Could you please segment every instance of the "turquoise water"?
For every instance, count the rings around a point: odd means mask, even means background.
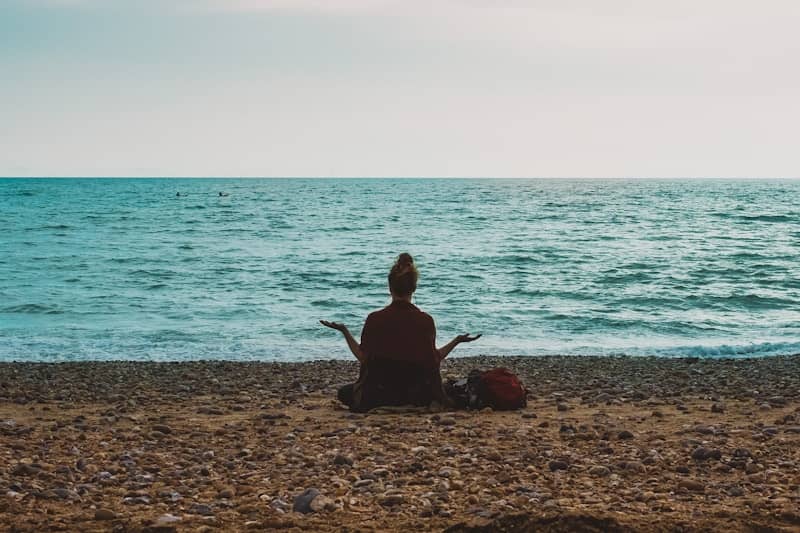
[[[481,341],[458,348],[455,354],[593,354],[747,356],[800,353],[800,181],[498,180],[428,180],[72,179],[68,180],[0,179],[0,360],[154,359],[175,360],[202,358],[284,360],[351,357],[337,334],[318,325],[318,318],[345,321],[357,335],[367,313],[388,303],[386,274],[397,252],[408,251],[416,257],[422,274],[415,303],[435,317],[441,344],[460,332],[483,332]]]

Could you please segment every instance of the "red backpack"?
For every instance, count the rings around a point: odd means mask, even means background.
[[[480,383],[478,389],[478,395],[482,404],[489,406],[497,410],[512,410],[522,408],[526,406],[526,390],[516,375],[506,368],[499,367],[480,373]]]

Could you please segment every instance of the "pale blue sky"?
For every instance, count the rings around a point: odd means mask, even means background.
[[[287,176],[416,176],[753,177],[800,176],[797,130],[800,119],[800,1],[624,0],[441,1],[328,0],[0,0],[0,175]]]

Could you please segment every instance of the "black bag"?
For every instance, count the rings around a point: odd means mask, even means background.
[[[449,380],[444,385],[444,390],[456,408],[467,409],[481,409],[485,407],[490,407],[496,410],[513,410],[525,407],[527,392],[517,376],[505,368],[494,368],[488,371],[472,370],[467,377],[459,380]]]
[[[486,406],[480,396],[482,371],[475,369],[470,372],[468,377],[457,380],[450,379],[444,385],[444,390],[456,408],[465,409],[480,409]]]

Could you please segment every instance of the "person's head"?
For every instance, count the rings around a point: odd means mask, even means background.
[[[388,279],[390,291],[393,296],[403,298],[410,297],[415,291],[417,287],[418,273],[413,259],[411,255],[407,253],[401,253],[398,257],[395,263],[389,272]]]

